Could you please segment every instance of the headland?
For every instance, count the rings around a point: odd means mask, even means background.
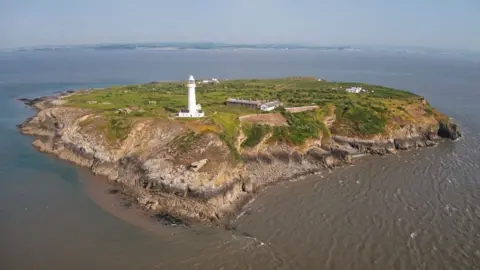
[[[178,118],[178,114],[187,104],[187,82],[161,82],[64,92],[56,96],[20,100],[37,109],[37,114],[18,126],[22,133],[38,137],[32,144],[41,151],[54,154],[60,158],[91,169],[93,173],[107,177],[124,194],[152,213],[173,220],[179,219],[196,222],[223,223],[236,213],[255,194],[268,184],[299,177],[351,163],[354,155],[371,154],[383,155],[402,150],[433,146],[445,139],[456,139],[462,135],[448,117],[435,109],[422,97],[409,92],[380,86],[355,83],[330,82],[308,77],[292,77],[279,79],[203,80],[198,82],[196,96],[206,116],[199,118]]]

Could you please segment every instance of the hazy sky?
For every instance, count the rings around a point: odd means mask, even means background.
[[[480,50],[480,0],[0,0],[0,48],[37,45],[84,44],[118,42],[206,41],[237,43],[305,43],[323,45],[401,45],[424,46],[442,48],[463,48]]]

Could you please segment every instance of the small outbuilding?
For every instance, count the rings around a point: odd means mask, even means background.
[[[347,88],[346,91],[346,92],[350,93],[354,93],[367,92],[366,90],[361,87],[349,87],[351,88]]]
[[[265,103],[260,106],[260,110],[265,111],[271,111],[280,106],[281,106],[281,102],[277,100],[276,101],[272,101],[268,102]]]

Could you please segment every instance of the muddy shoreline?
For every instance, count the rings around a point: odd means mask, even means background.
[[[190,224],[161,213],[157,214],[153,214],[136,203],[134,199],[121,192],[123,187],[100,176],[96,176],[91,172],[84,168],[77,168],[77,174],[88,197],[97,205],[109,213],[133,225],[155,233],[165,233],[165,230],[158,231],[158,225],[162,225],[163,229],[165,226],[179,228],[190,228]]]
[[[20,132],[38,138],[32,143],[40,151],[53,154],[59,158],[90,169],[94,174],[105,177],[112,185],[111,193],[120,198],[128,207],[137,206],[164,225],[185,226],[198,222],[213,224],[230,228],[230,221],[235,219],[246,204],[267,186],[284,181],[289,181],[350,164],[353,158],[368,154],[383,155],[394,153],[398,151],[435,146],[444,139],[456,139],[461,136],[455,124],[441,124],[436,128],[405,127],[405,136],[383,140],[366,140],[337,136],[333,136],[328,144],[322,144],[318,141],[311,142],[304,153],[285,145],[278,145],[261,152],[241,152],[242,164],[232,168],[226,161],[220,160],[217,167],[213,166],[210,170],[192,172],[188,167],[172,170],[170,163],[154,158],[146,161],[133,155],[117,155],[116,159],[110,152],[97,150],[103,148],[98,146],[98,141],[87,135],[82,137],[78,133],[78,119],[88,117],[88,112],[69,108],[61,108],[62,98],[76,91],[67,91],[55,96],[42,97],[34,99],[18,99],[27,105],[36,108],[38,113],[18,126]],[[217,177],[227,178],[225,184],[215,188],[192,188],[187,184],[175,184],[178,177],[186,178],[186,181],[193,181],[207,174]],[[215,155],[227,150],[216,137],[210,136],[204,138],[206,147],[217,145],[211,152]],[[158,177],[175,182],[156,181]],[[133,141],[139,145],[144,141]],[[218,173],[218,167],[224,168]],[[149,166],[153,161],[155,166]],[[138,139],[133,136],[132,140]]]
[[[186,229],[199,224],[196,221],[183,219],[173,216],[166,212],[161,212],[155,213],[142,207],[131,193],[125,186],[109,180],[102,176],[95,175],[83,168],[78,168],[78,173],[83,183],[86,192],[92,201],[111,214],[136,226],[141,227],[150,231],[155,231],[158,225]],[[308,173],[304,175],[289,179],[284,179],[265,185],[246,196],[241,201],[237,203],[237,208],[230,214],[228,218],[223,219],[221,223],[212,223],[204,224],[229,230],[236,231],[236,227],[233,224],[240,216],[245,214],[245,209],[255,198],[259,193],[263,192],[271,186],[279,184],[283,182],[294,182],[303,180],[311,176],[321,173],[329,173],[328,169],[320,169],[316,172]]]

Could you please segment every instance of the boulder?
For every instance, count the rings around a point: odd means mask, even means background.
[[[114,113],[120,114],[118,113],[129,114],[133,111],[129,108],[121,108],[123,109],[119,109]]]
[[[137,198],[138,203],[142,205],[146,205],[150,202],[151,198],[149,195],[144,194]]]
[[[316,160],[323,161],[325,157],[326,156],[330,155],[330,152],[329,152],[317,147],[312,147],[312,148],[308,150],[307,155],[314,160]],[[301,157],[300,158],[301,160]]]
[[[242,191],[245,192],[250,193],[254,191],[254,186],[252,182],[253,181],[247,180],[242,183]]]
[[[408,140],[399,139],[395,139],[394,141],[395,147],[396,149],[401,150],[407,150],[413,147],[410,141]]]
[[[195,172],[196,172],[202,168],[208,161],[208,159],[203,159],[198,161],[197,161],[190,164],[189,169]]]
[[[439,123],[438,136],[439,136],[443,138],[448,138],[452,140],[455,140],[462,136],[456,124],[450,123],[446,124],[446,123],[441,122]]]
[[[52,147],[51,143],[47,142],[45,144],[42,140],[38,139],[31,144],[34,146],[42,152],[50,152],[48,151],[52,149]]]
[[[337,159],[332,156],[326,156],[324,159],[324,163],[328,168],[332,168],[336,165]]]
[[[416,148],[422,148],[426,146],[425,142],[420,140],[416,141],[415,144]]]
[[[432,147],[438,145],[438,143],[430,140],[426,140],[425,142],[425,146],[428,147]]]
[[[59,122],[55,122],[54,125],[56,129],[63,129],[65,127],[64,123]]]
[[[159,205],[158,201],[154,200],[150,202],[149,209],[153,211],[154,211],[158,210],[159,206]]]
[[[395,145],[391,145],[393,146],[389,146],[385,147],[386,153],[388,154],[392,154],[396,152]]]
[[[382,156],[387,154],[388,152],[386,147],[372,147],[368,152],[371,154],[376,155],[380,155]]]
[[[426,133],[425,137],[426,139],[431,141],[438,140],[439,138],[438,134],[432,131],[427,133]]]

